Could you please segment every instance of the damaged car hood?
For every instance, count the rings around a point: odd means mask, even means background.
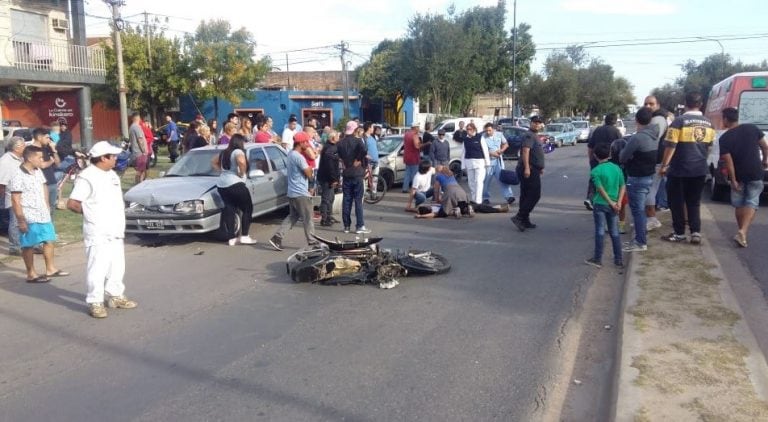
[[[187,200],[200,199],[206,194],[215,189],[218,177],[212,176],[208,177],[198,176],[193,177],[166,177],[155,179],[147,180],[132,188],[123,195],[126,202],[135,202],[147,206],[156,206],[174,204]]]

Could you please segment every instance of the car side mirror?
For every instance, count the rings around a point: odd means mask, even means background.
[[[262,170],[258,169],[254,169],[256,170],[251,170],[249,173],[249,178],[258,178],[263,177],[266,175],[265,174]]]

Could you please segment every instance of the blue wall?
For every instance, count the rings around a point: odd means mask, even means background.
[[[237,109],[263,109],[265,114],[273,118],[274,128],[282,128],[292,113],[302,118],[302,109],[318,108],[331,109],[332,124],[334,127],[343,116],[343,103],[341,91],[278,91],[256,90],[254,100],[244,100],[236,107],[226,100],[219,99],[218,104],[219,113],[216,119],[220,123],[224,121],[227,115]],[[180,101],[180,120],[185,121],[192,121],[198,112],[190,96],[181,96]],[[349,99],[351,117],[357,117],[361,116],[359,93],[355,91],[350,91]],[[200,109],[206,120],[214,118],[214,104],[213,99],[205,102]],[[295,96],[310,97],[316,97],[313,99],[290,99]],[[322,98],[336,95],[340,99],[332,99]]]

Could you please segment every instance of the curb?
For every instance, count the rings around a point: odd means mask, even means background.
[[[681,383],[680,391],[665,391],[658,384],[674,384],[674,375],[663,371],[674,363],[676,369],[704,368],[702,361],[694,359],[695,354],[688,354],[683,361],[679,361],[680,353],[675,353],[675,347],[687,346],[685,336],[675,337],[675,329],[653,327],[655,321],[651,320],[645,329],[638,328],[639,317],[630,313],[631,307],[640,306],[640,298],[645,292],[647,300],[654,285],[669,286],[664,280],[645,279],[645,288],[640,286],[643,278],[637,272],[648,258],[646,254],[629,257],[624,290],[621,300],[621,311],[617,350],[617,367],[613,391],[614,403],[611,410],[612,421],[642,421],[659,420],[650,415],[663,415],[670,420],[700,420],[705,410],[698,406],[712,396],[712,386]],[[727,403],[734,408],[717,408],[718,412],[738,420],[757,420],[768,414],[768,366],[765,353],[768,348],[768,305],[755,281],[745,268],[719,228],[707,207],[702,205],[702,218],[705,240],[693,253],[703,268],[712,265],[705,270],[720,281],[712,289],[717,293],[713,300],[740,317],[730,328],[716,327],[709,329],[702,323],[692,329],[691,334],[710,331],[714,334],[725,329],[732,337],[735,344],[745,349],[744,358],[740,359],[726,348],[719,353],[735,362],[743,362],[748,379],[744,384],[752,390],[759,401],[754,419],[736,419],[744,414],[737,403]],[[655,384],[648,382],[647,371],[644,380],[637,362],[655,353],[668,359],[667,367],[659,366],[653,369],[663,376]],[[692,325],[694,311],[686,309],[682,311],[670,307],[668,312],[685,314],[682,325]],[[673,352],[649,350],[656,343],[658,349],[669,346]],[[675,292],[683,291],[683,287],[676,284],[669,289]],[[721,342],[719,337],[712,340],[717,348]],[[660,339],[672,335],[668,343]],[[681,249],[695,245],[679,245]],[[650,309],[654,305],[642,303]],[[662,299],[657,306],[664,304]]]

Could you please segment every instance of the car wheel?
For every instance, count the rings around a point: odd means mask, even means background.
[[[380,173],[380,178],[384,180],[384,181],[387,185],[387,189],[390,190],[393,188],[394,184],[394,174],[389,170],[382,170]]]
[[[242,218],[240,211],[228,207],[223,209],[220,215],[220,227],[213,233],[216,240],[223,241],[229,240],[229,233],[239,233],[241,228]]]
[[[563,145],[563,141],[561,140],[557,140],[556,146],[558,147],[556,148],[561,148]]]
[[[457,181],[460,181],[463,175],[462,171],[463,171],[461,163],[462,162],[456,161],[449,163],[449,168],[454,175]]]

